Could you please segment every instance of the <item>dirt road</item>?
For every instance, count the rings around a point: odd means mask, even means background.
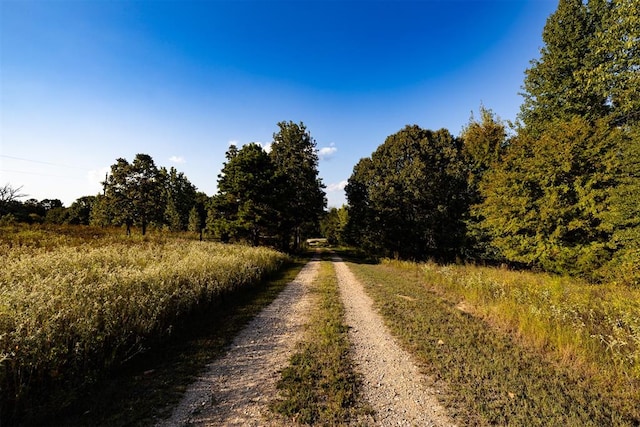
[[[387,426],[450,426],[454,425],[437,400],[435,391],[427,387],[421,374],[409,354],[400,347],[388,331],[380,315],[374,310],[371,298],[366,294],[362,285],[354,276],[347,266],[340,258],[334,257],[333,260],[338,280],[341,297],[345,308],[346,323],[350,326],[349,337],[352,348],[352,356],[363,377],[363,396],[375,411],[376,425]]]
[[[158,426],[202,425],[221,426],[279,426],[292,424],[272,414],[267,407],[276,394],[276,386],[280,370],[286,366],[296,344],[302,338],[303,326],[314,303],[308,290],[318,272],[319,259],[313,258],[272,304],[260,313],[236,338],[225,355],[211,364],[207,373],[189,388],[182,401],[174,410],[171,418],[162,422]],[[350,327],[349,337],[352,344],[353,357],[364,380],[363,395],[369,405],[376,410],[374,426],[448,426],[453,424],[436,400],[434,391],[427,388],[410,356],[399,347],[374,309],[370,298],[342,260],[334,257],[333,261],[346,314],[346,322]]]

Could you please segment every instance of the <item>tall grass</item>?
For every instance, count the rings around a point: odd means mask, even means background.
[[[608,373],[623,371],[618,364],[602,364],[598,356],[580,363],[577,357],[564,354],[554,347],[550,338],[540,339],[542,327],[534,328],[540,333],[531,335],[506,320],[506,310],[490,301],[502,301],[509,292],[501,286],[487,286],[486,291],[477,291],[479,278],[471,273],[480,271],[490,275],[513,274],[513,287],[519,287],[530,274],[461,266],[443,266],[387,261],[380,264],[350,264],[350,268],[362,281],[391,328],[405,346],[423,363],[422,367],[435,379],[452,414],[461,425],[509,425],[618,426],[637,425],[640,420],[640,390],[631,370],[627,369],[625,375]],[[528,317],[528,312],[539,310],[523,304],[522,288],[510,311]],[[554,277],[531,274],[532,287],[544,288],[547,280]],[[478,294],[478,299],[466,298],[461,289]],[[602,355],[607,353],[606,346],[601,348]],[[542,295],[554,293],[541,290]],[[550,301],[544,295],[541,301]]]
[[[547,356],[551,360],[570,367],[593,381],[600,390],[610,398],[622,413],[640,417],[640,290],[612,284],[591,284],[572,278],[546,274],[466,265],[441,265],[429,263],[419,265],[388,260],[387,265],[410,270],[418,270],[425,280],[426,286],[448,299],[461,310],[483,318],[494,326],[514,336],[527,347]]]
[[[3,242],[0,248],[0,262],[4,266],[0,273],[0,415],[4,419],[12,417],[30,402],[60,386],[70,388],[81,387],[106,370],[131,358],[153,343],[170,336],[186,315],[208,307],[226,294],[257,282],[280,267],[287,257],[273,250],[176,239],[103,240],[103,245],[95,241],[81,242],[74,240],[71,246],[64,237],[54,236],[63,242],[36,244],[23,236],[24,243]]]
[[[517,331],[519,335],[529,343],[541,349],[549,349],[558,353],[567,361],[587,365],[599,372],[605,370],[607,375],[615,374],[640,381],[640,290],[612,285],[594,285],[572,278],[536,273],[511,271],[502,269],[453,265],[443,266],[430,263],[421,266],[428,283],[464,299],[463,309],[472,310],[498,324]]]

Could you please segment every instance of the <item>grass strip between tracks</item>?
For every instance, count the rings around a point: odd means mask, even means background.
[[[360,379],[355,372],[349,352],[348,329],[344,322],[344,308],[340,299],[335,271],[331,262],[321,261],[319,274],[312,288],[313,297],[317,299],[316,309],[311,313],[303,341],[299,343],[297,351],[290,359],[290,365],[283,370],[278,385],[280,396],[271,406],[275,411],[299,423],[318,425],[340,425],[345,424],[367,410],[358,406],[357,402]]]

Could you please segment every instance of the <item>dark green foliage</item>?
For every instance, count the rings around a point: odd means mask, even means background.
[[[320,226],[322,236],[325,237],[330,245],[346,244],[345,233],[345,228],[348,222],[348,213],[346,205],[339,208],[331,208],[324,216],[321,221]]]
[[[169,171],[164,168],[160,168],[161,180],[164,185],[166,204],[163,223],[167,225],[171,231],[182,231],[187,229],[189,218],[189,214],[196,201],[196,187],[190,183],[184,174],[171,167]]]
[[[462,154],[467,170],[467,177],[469,204],[474,205],[484,201],[479,190],[479,185],[487,171],[488,171],[498,163],[507,145],[507,134],[505,124],[493,115],[492,111],[481,106],[480,110],[481,120],[477,120],[472,116],[469,123],[462,131],[461,138],[463,143]],[[466,221],[467,229],[467,238],[465,250],[465,254],[467,258],[497,261],[500,257],[498,251],[490,242],[490,237],[482,226],[483,216],[477,211],[471,211]]]
[[[543,34],[544,45],[539,59],[533,61],[524,81],[524,101],[520,117],[524,124],[501,162],[496,164],[481,180],[479,204],[471,213],[480,220],[472,229],[490,235],[490,241],[508,261],[515,261],[561,273],[579,274],[593,278],[605,277],[627,283],[638,283],[638,215],[640,211],[637,195],[640,191],[637,123],[640,118],[640,73],[640,3],[636,0],[561,0],[556,11],[547,21]]]
[[[460,141],[452,137],[448,130],[430,131],[414,125],[406,127],[386,140],[369,158],[363,159],[357,164],[345,190],[349,201],[349,235],[358,244],[381,254],[405,258],[426,258],[451,259],[461,252],[464,236],[463,216],[467,207],[466,179],[462,158]]]
[[[626,129],[627,138],[623,139],[623,144],[619,151],[619,156],[623,160],[620,171],[618,185],[611,190],[611,209],[608,213],[608,219],[614,228],[612,244],[616,247],[617,251],[612,261],[603,272],[606,277],[621,283],[640,286],[640,123]]]
[[[216,235],[224,241],[234,240],[247,241],[254,245],[259,244],[261,237],[274,235],[277,217],[277,200],[274,194],[274,187],[277,187],[276,182],[275,168],[269,156],[260,145],[254,143],[243,146],[239,151],[233,144],[226,153],[227,160],[218,179],[218,194],[212,197],[209,208],[208,227]]]
[[[90,225],[90,220],[91,212],[97,198],[96,196],[85,196],[78,199],[74,202],[72,204],[68,210],[68,215],[66,221],[68,224],[79,225]]]
[[[106,227],[111,225],[113,216],[112,211],[113,209],[109,202],[109,200],[106,196],[102,194],[98,194],[92,206],[90,217],[90,225],[95,226],[102,227]]]
[[[461,138],[463,143],[462,152],[464,159],[469,171],[469,177],[470,191],[473,193],[477,192],[477,187],[485,172],[489,170],[499,159],[507,143],[506,125],[498,118],[494,114],[491,110],[481,105],[480,110],[481,119],[477,121],[472,114],[468,125],[462,131]],[[479,196],[474,193],[474,199]]]
[[[300,249],[302,240],[306,237],[319,232],[319,221],[323,214],[326,203],[324,185],[319,177],[318,168],[318,157],[315,141],[303,123],[297,124],[290,121],[278,123],[279,131],[273,135],[270,157],[275,167],[278,185],[274,190],[278,198],[277,203],[279,213],[278,224],[278,230],[282,248],[286,250],[292,246],[294,251]]]
[[[315,143],[303,123],[282,122],[278,124],[280,131],[274,134],[271,152],[267,154],[259,144],[248,144],[239,149],[232,145],[226,154],[227,160],[217,182],[219,191],[211,200],[207,222],[207,229],[223,241],[242,240],[257,244],[261,242],[274,245],[286,251],[300,249],[302,240],[311,234],[319,232],[319,221],[323,214],[326,203],[323,190],[324,186],[318,176],[318,159]]]
[[[28,196],[25,194],[21,193],[21,187],[15,188],[9,184],[5,184],[0,189],[0,221],[7,224],[20,222],[33,224],[47,222],[53,224],[62,224],[66,222],[67,218],[67,213],[61,201],[57,199],[44,199],[40,201],[32,198],[22,202],[18,199]]]
[[[521,109],[521,116],[527,132],[537,135],[555,119],[568,119],[575,114],[592,121],[609,115],[612,125],[632,124],[640,120],[640,72],[640,2],[636,0],[561,0],[556,11],[547,21],[543,34],[545,45],[541,50],[541,58],[533,61],[531,68],[527,70],[523,88],[525,101]]]
[[[107,202],[114,214],[113,221],[117,224],[124,224],[127,228],[127,233],[130,233],[130,227],[135,224],[140,226],[142,234],[146,233],[147,226],[154,221],[160,221],[164,212],[160,207],[164,206],[162,202],[162,190],[160,173],[151,156],[144,154],[137,154],[133,162],[129,163],[126,159],[118,158],[116,164],[111,166],[111,172],[106,181],[105,185]]]
[[[605,95],[613,117],[613,122],[618,125],[637,123],[640,119],[640,0],[613,0],[609,2],[602,0],[598,4],[598,11],[601,16],[601,24],[597,28],[590,44],[590,55],[596,59],[592,61],[592,66],[579,74],[587,90],[595,90]]]
[[[139,153],[131,164],[124,158],[117,159],[117,163],[111,166],[111,172],[104,183],[104,194],[97,196],[92,205],[90,224],[103,226],[112,225],[125,225],[129,235],[131,226],[135,225],[140,226],[142,234],[145,234],[148,226],[153,225],[157,227],[165,226],[172,231],[186,230],[190,211],[198,202],[196,188],[189,181],[184,174],[179,172],[173,167],[169,170],[163,167],[158,169],[150,155]]]

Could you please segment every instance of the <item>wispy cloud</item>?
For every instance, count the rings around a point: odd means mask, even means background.
[[[320,160],[327,160],[331,158],[336,153],[337,149],[337,147],[335,147],[335,143],[331,143],[328,147],[323,147],[318,150],[318,156]]]
[[[106,178],[106,176],[111,169],[110,167],[106,166],[98,169],[90,170],[87,174],[87,180],[96,188],[102,188],[102,184]]]
[[[177,164],[182,164],[186,163],[186,160],[181,156],[172,156],[169,158],[169,162],[170,161]]]
[[[335,183],[327,185],[326,192],[335,192],[344,190],[348,182],[347,180],[343,180],[338,183]]]

